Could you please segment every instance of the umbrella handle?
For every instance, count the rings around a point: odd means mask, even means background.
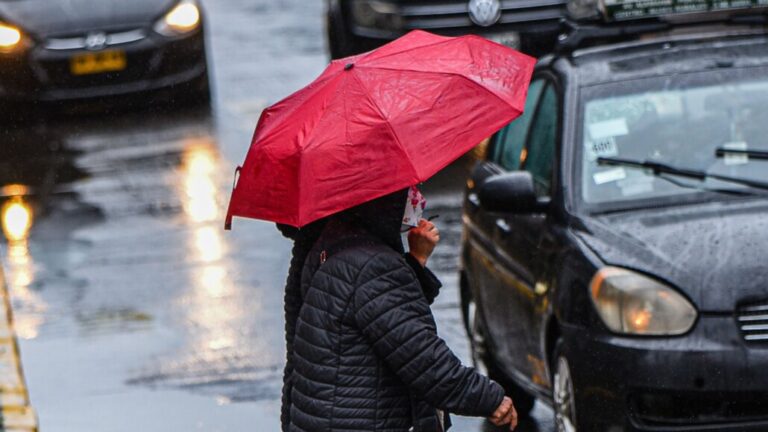
[[[226,217],[225,221],[225,225],[224,230],[231,230],[233,215],[232,216],[231,202],[232,198],[230,198],[230,203]],[[233,195],[238,182],[242,168],[241,166],[237,166],[235,170],[233,178],[232,191],[232,197]]]
[[[234,193],[234,189],[235,189],[240,176],[240,173],[242,169],[242,166],[237,166],[234,173],[233,180],[232,190]]]

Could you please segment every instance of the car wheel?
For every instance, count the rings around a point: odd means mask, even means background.
[[[512,398],[516,410],[520,418],[528,418],[535,403],[535,397],[530,395],[502,372],[493,360],[486,341],[484,324],[476,303],[470,293],[465,293],[463,301],[465,314],[465,321],[470,342],[471,354],[474,367],[480,372],[500,384],[505,390],[506,394]]]
[[[553,406],[555,414],[555,424],[557,432],[577,432],[576,401],[570,364],[562,349],[562,342],[558,342],[555,349],[552,386],[553,396]]]

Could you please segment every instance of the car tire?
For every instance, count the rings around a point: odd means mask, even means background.
[[[473,364],[476,369],[501,385],[508,396],[512,398],[518,417],[522,419],[529,418],[534,405],[536,398],[528,393],[510,378],[506,376],[496,364],[486,342],[484,321],[480,314],[471,292],[462,294],[462,299],[466,329],[469,339]]]
[[[578,422],[576,396],[574,389],[571,365],[565,353],[564,354],[562,339],[556,343],[552,358],[552,392],[553,408],[555,417],[554,422],[556,432],[569,432],[586,431],[587,429]]]

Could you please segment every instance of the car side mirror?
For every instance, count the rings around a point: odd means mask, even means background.
[[[533,177],[528,171],[515,171],[491,176],[480,186],[478,196],[481,206],[486,210],[492,212],[517,213],[529,213],[542,210],[545,204],[540,203],[535,191]]]

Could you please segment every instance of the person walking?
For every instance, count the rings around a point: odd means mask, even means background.
[[[465,367],[437,334],[435,322],[429,306],[438,292],[441,283],[425,266],[439,238],[439,230],[430,222],[410,214],[410,219],[420,221],[408,233],[409,252],[405,253],[401,238],[401,229],[407,207],[418,200],[412,188],[399,191],[340,212],[300,229],[279,225],[285,235],[294,239],[293,257],[286,288],[286,334],[287,356],[283,387],[282,430],[288,432],[362,431],[398,431],[443,432],[450,427],[449,413],[486,417],[497,426],[509,424],[513,430],[518,420],[513,403],[501,386],[471,368]]]

